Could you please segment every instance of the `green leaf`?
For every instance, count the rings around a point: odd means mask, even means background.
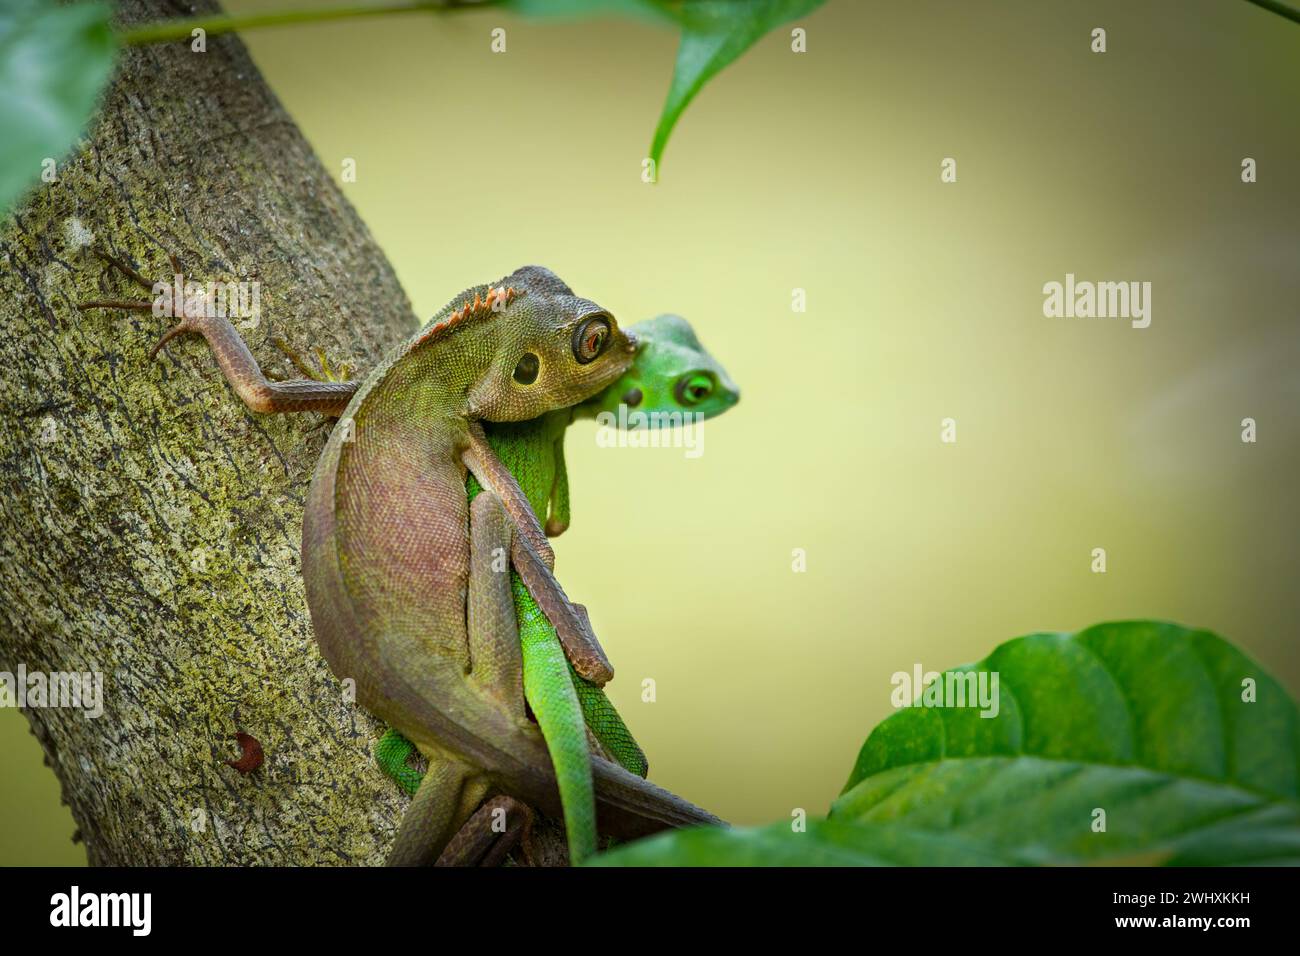
[[[6,0],[0,15],[0,159],[0,212],[5,210],[40,177],[45,158],[60,159],[80,135],[111,72],[115,45],[108,21],[109,6],[100,2],[59,7],[39,0]]]
[[[1300,24],[1300,6],[1293,0],[1250,0],[1248,1],[1295,22]]]
[[[699,0],[685,6],[683,27],[672,81],[651,148],[650,157],[658,167],[668,139],[678,119],[689,103],[705,84],[774,27],[811,12],[825,0]]]
[[[592,858],[588,865],[605,866],[772,866],[1001,865],[1004,861],[965,841],[894,826],[862,826],[831,820],[810,820],[806,832],[794,833],[789,823],[779,823],[761,828],[734,828],[699,827],[643,840]]]
[[[756,831],[693,830],[655,838],[605,854],[601,863],[632,865],[679,863],[749,865],[770,856],[784,864],[867,863],[940,862],[940,857],[923,852],[927,842],[946,849],[945,863],[998,861],[1011,864],[1144,863],[1195,865],[1300,863],[1300,720],[1293,700],[1257,665],[1214,634],[1157,622],[1103,624],[1075,634],[1036,634],[1007,642],[981,663],[951,673],[998,674],[998,714],[982,719],[977,708],[907,708],[885,720],[870,735],[826,824],[810,824],[807,833],[794,833],[788,823]],[[1092,829],[1098,808],[1105,812],[1105,832]],[[1244,688],[1253,681],[1253,701]]]

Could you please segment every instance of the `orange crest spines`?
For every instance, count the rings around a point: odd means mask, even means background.
[[[498,311],[505,308],[521,294],[512,286],[504,287],[489,288],[486,298],[476,291],[473,303],[467,303],[457,310],[452,311],[445,324],[452,324],[476,316],[481,316],[493,311]]]
[[[414,344],[417,345],[427,341],[435,335],[472,318],[484,316],[502,310],[526,293],[513,287],[490,287],[485,297],[476,291],[473,303],[467,301],[459,308],[453,310],[444,320],[429,328]]]

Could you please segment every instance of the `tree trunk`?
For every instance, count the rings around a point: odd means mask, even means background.
[[[98,298],[149,298],[94,256],[96,247],[111,252],[151,278],[170,278],[169,252],[198,280],[258,280],[261,323],[241,330],[263,368],[294,377],[273,339],[367,369],[416,325],[410,305],[380,249],[260,76],[238,38],[208,37],[206,54],[180,42],[125,51],[90,139],[0,227],[0,627],[0,672],[103,672],[104,709],[96,720],[75,709],[26,709],[85,840],[91,864],[369,864],[381,861],[407,801],[371,759],[377,723],[346,699],[313,641],[300,575],[299,546],[304,493],[329,428],[319,416],[254,416],[234,397],[200,338],[177,338],[151,363],[147,351],[169,323],[146,312],[77,311],[75,302]],[[214,10],[216,5],[123,0],[118,21],[136,23]],[[239,755],[234,733],[249,733],[264,746],[265,764],[244,774],[224,762]]]

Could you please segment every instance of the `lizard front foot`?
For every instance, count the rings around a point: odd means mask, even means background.
[[[151,361],[172,338],[187,332],[203,335],[226,379],[252,412],[273,413],[312,411],[339,418],[359,384],[340,379],[321,354],[323,377],[312,373],[297,361],[310,378],[276,383],[268,380],[227,315],[229,313],[256,319],[259,307],[256,285],[226,284],[219,290],[214,282],[200,285],[186,281],[182,265],[175,256],[169,256],[173,271],[173,283],[151,283],[134,269],[106,252],[96,251],[99,256],[133,282],[155,295],[152,301],[107,299],[80,302],[78,309],[118,309],[153,312],[157,317],[169,316],[178,320],[149,351]],[[340,365],[340,373],[347,374],[347,368]]]
[[[109,299],[78,302],[78,308],[83,311],[94,309],[115,309],[131,311],[148,311],[160,316],[168,316],[180,320],[161,337],[149,352],[149,359],[154,359],[163,346],[175,336],[188,332],[204,334],[212,330],[207,327],[210,320],[228,323],[224,316],[209,315],[201,304],[204,299],[186,277],[178,257],[168,254],[173,273],[173,282],[152,282],[120,259],[102,250],[95,250],[97,255],[131,281],[153,295],[151,300],[129,300]]]

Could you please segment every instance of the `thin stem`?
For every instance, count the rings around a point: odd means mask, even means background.
[[[218,15],[162,22],[122,31],[117,37],[122,44],[134,46],[190,38],[194,29],[201,29],[210,36],[256,28],[405,13],[438,12],[487,7],[493,0],[464,1],[460,0],[413,0],[415,2],[274,12],[241,16]]]
[[[1296,23],[1300,23],[1300,9],[1285,0],[1249,0],[1247,1],[1275,13]]]

